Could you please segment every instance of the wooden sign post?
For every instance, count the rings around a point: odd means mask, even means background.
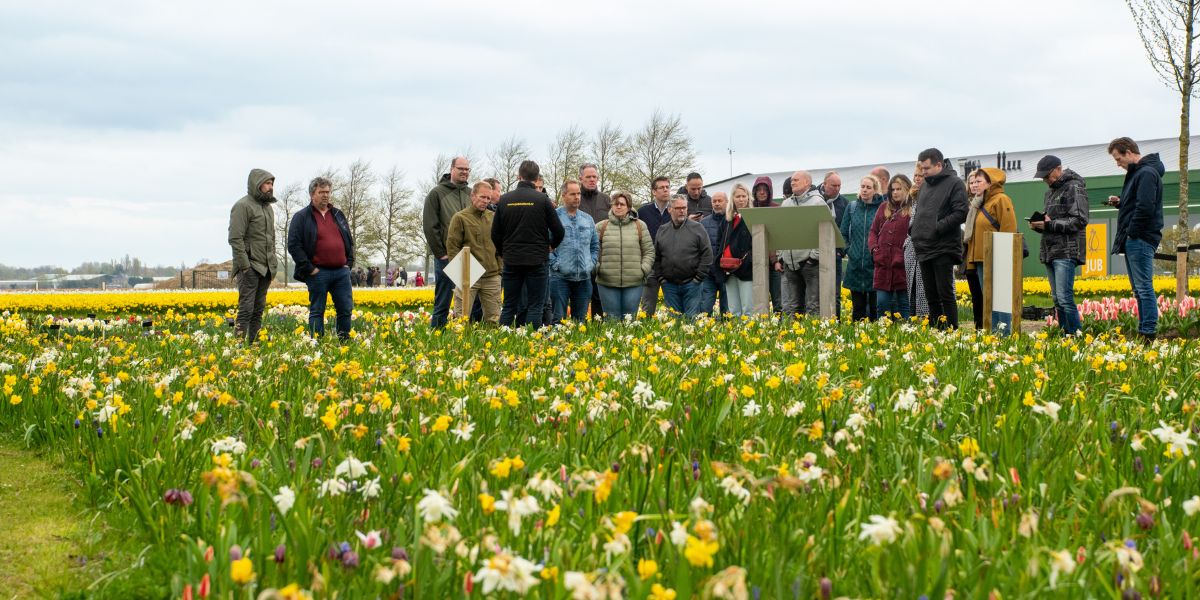
[[[1020,331],[1023,300],[1023,255],[1022,234],[1014,233],[991,232],[979,241],[984,244],[983,317],[984,331],[994,331],[993,313],[1011,316],[1011,333]]]
[[[845,248],[845,242],[835,224],[832,212],[825,206],[788,207],[748,208],[739,211],[746,223],[751,226],[753,266],[753,301],[755,314],[769,314],[771,308],[769,300],[769,269],[774,268],[769,263],[769,253],[781,250],[800,249],[819,249],[819,286],[821,318],[827,319],[835,317],[837,248]]]

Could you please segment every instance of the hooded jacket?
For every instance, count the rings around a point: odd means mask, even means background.
[[[778,257],[785,267],[794,271],[799,269],[806,260],[819,260],[819,249],[793,249],[778,251]],[[822,194],[815,187],[811,188],[801,196],[792,196],[785,199],[781,205],[785,207],[794,206],[821,206],[829,208]]]
[[[272,205],[277,199],[270,194],[265,194],[259,190],[262,184],[275,178],[268,170],[254,169],[249,172],[247,184],[247,195],[238,200],[231,209],[228,233],[228,239],[233,255],[233,272],[234,276],[246,269],[253,269],[259,276],[271,279],[277,270],[275,222]]]
[[[608,214],[611,207],[611,200],[609,195],[603,193],[598,190],[587,190],[581,186],[581,201],[579,210],[587,214],[592,217],[594,223],[598,223],[608,218]]]
[[[486,209],[480,210],[471,205],[454,215],[449,224],[446,245],[447,255],[452,258],[458,254],[463,247],[470,247],[472,255],[484,269],[484,277],[498,274],[502,265],[496,254],[496,250],[491,237],[491,229],[495,213]]]
[[[654,241],[645,223],[628,213],[624,218],[618,218],[610,212],[608,218],[596,225],[599,242],[599,257],[596,284],[612,288],[625,288],[641,286],[653,267],[655,259]]]
[[[779,203],[774,201],[773,190],[773,182],[769,176],[759,176],[755,180],[751,190],[752,206],[756,208],[769,207],[778,207]],[[767,199],[763,201],[758,200],[758,191],[760,186],[765,187],[767,194]]]
[[[431,253],[437,258],[448,255],[445,244],[448,227],[453,216],[470,205],[470,187],[466,184],[453,183],[446,175],[426,196],[423,209],[422,222],[424,234]]]
[[[1155,247],[1161,242],[1163,223],[1163,206],[1162,201],[1163,191],[1161,177],[1165,172],[1165,168],[1157,153],[1142,156],[1140,161],[1128,169],[1120,198],[1113,254],[1124,253],[1126,240],[1132,238],[1141,240]]]
[[[1086,228],[1090,219],[1090,208],[1084,179],[1072,170],[1064,169],[1059,179],[1046,191],[1044,212],[1050,221],[1043,230],[1039,253],[1039,261],[1049,265],[1053,260],[1062,259],[1073,260],[1078,266],[1086,263]]]
[[[1005,193],[1006,174],[1002,170],[994,168],[982,168],[992,182],[984,193],[984,198],[980,210],[975,211],[974,223],[965,223],[974,229],[967,243],[965,262],[970,263],[983,262],[985,251],[984,237],[995,231],[1014,233],[1018,230],[1015,212],[1011,198]],[[999,224],[998,230],[984,214],[985,209]]]
[[[314,268],[313,259],[315,255],[318,233],[311,203],[295,214],[290,222],[287,239],[288,252],[296,266],[293,275],[294,279],[303,282],[311,275]],[[331,204],[328,210],[338,228],[342,238],[348,268],[353,269],[355,264],[354,253],[354,244],[347,220],[343,212]]]
[[[562,243],[565,231],[547,195],[536,190],[531,182],[519,181],[515,190],[502,195],[496,209],[491,235],[498,256],[502,258],[505,265],[520,266],[534,266],[546,263],[549,257],[549,251]]]
[[[677,194],[682,194],[687,198],[688,206],[688,215],[699,214],[706,216],[712,213],[712,209],[711,198],[706,190],[701,187],[700,195],[697,200],[693,200],[688,193],[685,185],[680,187],[677,191]]]
[[[847,265],[844,272],[843,287],[855,292],[865,292],[874,290],[874,260],[868,245],[868,238],[877,213],[882,203],[883,196],[876,195],[868,202],[858,199],[850,203],[839,226],[842,235],[846,242]]]
[[[701,224],[686,218],[678,227],[672,222],[666,222],[659,228],[655,243],[655,258],[653,271],[659,280],[679,284],[702,281],[709,276],[713,261],[712,248],[707,234]]]
[[[961,228],[968,211],[967,189],[953,168],[947,165],[937,174],[925,178],[910,223],[910,233],[914,251],[919,262],[926,262],[940,256],[952,256],[958,259],[962,255]]]
[[[550,253],[549,263],[551,275],[567,281],[581,281],[590,278],[596,267],[599,257],[599,240],[594,219],[580,208],[573,216],[569,215],[565,206],[556,209],[556,214],[564,230],[564,236],[561,243]]]

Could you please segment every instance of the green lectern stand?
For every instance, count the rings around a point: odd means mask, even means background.
[[[753,264],[753,294],[755,313],[760,314],[770,314],[769,291],[769,272],[768,253],[780,250],[806,249],[819,248],[819,289],[821,319],[834,318],[836,286],[836,263],[835,248],[845,248],[845,242],[836,226],[832,213],[826,206],[802,206],[797,207],[747,208],[739,211],[743,218],[751,227]]]

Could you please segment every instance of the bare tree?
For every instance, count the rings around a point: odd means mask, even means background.
[[[632,183],[631,172],[632,144],[619,125],[614,124],[610,121],[605,121],[596,132],[590,142],[589,150],[591,159],[597,166],[599,178],[598,189],[606,194],[615,189],[628,189]]]
[[[356,263],[371,256],[379,247],[377,233],[379,229],[377,222],[379,215],[375,197],[371,191],[376,179],[369,162],[360,158],[351,163],[347,168],[347,174],[339,193],[334,195],[334,202],[344,213],[354,242]]]
[[[510,191],[517,182],[517,171],[521,162],[529,158],[530,154],[529,148],[524,139],[518,138],[514,135],[504,140],[488,155],[488,159],[493,177],[500,181],[503,191]]]
[[[276,241],[281,258],[283,282],[287,283],[291,274],[289,267],[290,256],[287,249],[287,236],[293,213],[304,205],[303,191],[305,187],[300,183],[291,183],[284,187],[282,194],[277,196],[277,201],[274,205],[276,233]]]
[[[375,221],[379,229],[374,236],[378,238],[382,251],[385,270],[392,267],[393,260],[401,257],[401,248],[405,243],[404,235],[406,214],[411,211],[412,206],[413,191],[404,186],[404,172],[394,165],[389,171],[382,175],[378,201],[381,217]],[[418,214],[417,222],[419,226],[420,219]]]
[[[667,176],[675,183],[681,180],[694,168],[695,156],[692,139],[686,130],[679,115],[664,115],[661,110],[656,110],[651,117],[633,137],[632,161],[633,185],[630,192],[642,202],[646,202],[653,179],[659,176]]]
[[[543,166],[543,175],[546,182],[547,192],[552,193],[551,197],[557,201],[561,185],[569,178],[576,177],[579,166],[585,161],[586,137],[584,132],[576,123],[556,134],[554,142],[549,146],[548,152],[549,156],[548,164]]]
[[[1177,227],[1180,232],[1177,248],[1177,299],[1182,300],[1188,293],[1187,263],[1189,235],[1188,212],[1188,156],[1190,144],[1190,99],[1196,95],[1196,86],[1200,81],[1200,50],[1195,43],[1197,39],[1196,22],[1200,12],[1200,0],[1126,0],[1140,34],[1148,59],[1165,84],[1179,93],[1181,102],[1179,145],[1179,219]]]

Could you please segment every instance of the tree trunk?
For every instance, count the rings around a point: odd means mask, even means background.
[[[1188,14],[1185,20],[1185,29],[1184,70],[1181,84],[1181,112],[1179,146],[1179,197],[1178,201],[1180,236],[1177,245],[1176,277],[1177,281],[1176,291],[1177,301],[1181,302],[1188,295],[1188,250],[1190,230],[1188,216],[1189,181],[1190,117],[1190,101],[1192,97],[1195,65],[1193,55],[1193,34],[1195,26],[1195,0],[1188,0]]]

